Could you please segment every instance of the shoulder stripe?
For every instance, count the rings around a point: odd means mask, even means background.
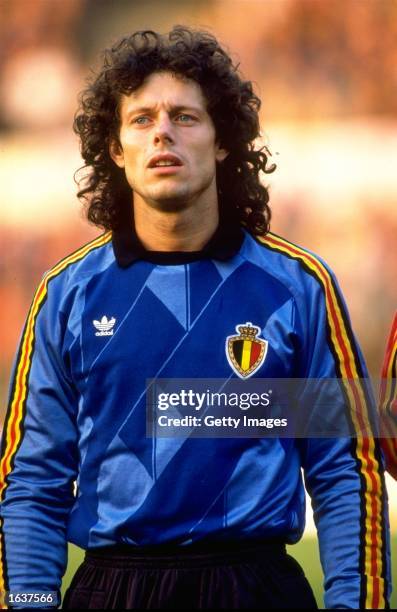
[[[397,397],[396,390],[397,366],[397,313],[396,313],[390,333],[386,349],[384,362],[383,364],[381,377],[382,379],[380,400],[381,402],[381,409],[388,412],[391,416],[394,411],[392,411],[392,400]],[[397,419],[397,405],[395,409],[395,415]]]
[[[72,264],[82,259],[91,251],[109,242],[110,234],[106,233],[78,250],[62,260],[48,272],[44,276],[37,290],[29,311],[19,351],[18,361],[16,365],[13,388],[7,417],[6,444],[2,451],[2,457],[0,465],[0,501],[5,487],[5,478],[11,468],[11,457],[13,456],[18,436],[18,430],[26,397],[28,376],[31,363],[32,351],[34,339],[34,328],[37,316],[47,296],[48,283]]]
[[[305,271],[312,275],[322,287],[326,306],[329,346],[334,358],[337,373],[343,380],[350,407],[350,416],[356,435],[352,445],[361,484],[361,522],[360,555],[360,573],[362,577],[360,607],[367,608],[383,608],[386,604],[385,576],[386,556],[386,543],[384,538],[383,511],[384,487],[380,473],[380,468],[368,407],[368,398],[366,390],[359,379],[363,377],[360,359],[356,349],[348,319],[337,288],[331,274],[323,263],[308,251],[272,233],[268,233],[265,237],[257,237],[259,243],[271,250],[285,255],[300,262]]]
[[[34,348],[35,336],[35,325],[37,316],[46,300],[49,282],[71,265],[83,259],[87,254],[111,241],[111,233],[106,232],[63,259],[45,274],[35,294],[27,317],[20,344],[11,388],[10,399],[3,431],[3,439],[0,466],[0,502],[4,499],[7,483],[7,478],[13,467],[14,458],[23,438],[23,422],[25,414],[28,383]],[[4,547],[3,534],[1,529],[0,546],[0,591],[7,590],[3,588],[5,583],[5,576],[3,570]]]
[[[385,456],[387,469],[393,477],[397,480],[397,314],[396,312],[390,333],[386,349],[385,357],[382,369],[379,403],[379,409],[382,431],[384,435],[382,439],[382,446]]]

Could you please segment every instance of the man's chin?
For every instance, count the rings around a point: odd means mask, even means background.
[[[150,199],[148,202],[152,207],[158,210],[165,212],[178,212],[186,209],[190,207],[190,202],[189,197],[178,194],[167,194],[167,195]]]

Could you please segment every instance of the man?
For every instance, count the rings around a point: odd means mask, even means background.
[[[397,480],[397,391],[396,387],[397,371],[397,311],[391,327],[389,338],[387,343],[381,377],[380,404],[379,403],[381,426],[381,430],[383,434],[382,441],[382,447],[385,455],[387,471]]]
[[[285,553],[285,543],[296,543],[303,533],[305,509],[301,465],[312,497],[325,576],[325,595],[327,607],[386,607],[389,594],[389,578],[385,494],[379,447],[368,435],[334,439],[198,438],[159,439],[145,436],[145,401],[147,379],[274,378],[361,378],[366,373],[335,278],[325,264],[313,254],[267,231],[269,226],[268,192],[259,182],[260,171],[267,171],[267,156],[252,145],[259,132],[259,100],[216,40],[208,34],[177,26],[167,35],[139,31],[106,51],[102,68],[84,93],[74,124],[89,173],[78,195],[88,201],[88,219],[109,231],[63,260],[46,274],[33,300],[17,358],[2,450],[2,580],[6,591],[57,591],[65,568],[67,540],[87,550],[86,559],[75,575],[64,608],[316,608],[314,597],[299,565]],[[356,418],[367,420],[369,407],[359,383],[350,397],[352,428]]]

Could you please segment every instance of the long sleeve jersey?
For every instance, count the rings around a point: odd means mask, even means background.
[[[305,485],[311,496],[325,578],[326,607],[385,608],[391,587],[386,497],[380,448],[375,438],[359,436],[294,440],[290,438],[182,438],[160,439],[145,437],[146,380],[160,378],[228,378],[235,376],[225,342],[241,323],[251,322],[267,345],[266,356],[251,376],[266,378],[343,378],[357,380],[366,376],[365,366],[351,329],[345,305],[333,273],[318,256],[273,234],[257,239],[243,230],[225,246],[219,232],[201,253],[146,254],[128,244],[129,237],[106,233],[59,262],[43,278],[31,304],[16,360],[3,436],[1,463],[1,588],[7,590],[58,590],[66,567],[67,540],[86,550],[120,543],[141,546],[169,543],[184,546],[200,540],[231,540],[282,537],[287,544],[299,541],[305,525]],[[359,392],[350,394],[352,426],[367,418],[371,400]]]
[[[381,430],[383,434],[382,441],[382,446],[386,460],[387,471],[397,480],[397,313],[396,311],[387,343],[381,375],[380,400],[379,407],[381,423]]]

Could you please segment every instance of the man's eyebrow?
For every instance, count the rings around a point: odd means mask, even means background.
[[[204,110],[197,107],[189,104],[184,105],[185,104],[171,105],[168,110],[172,113],[184,111],[192,111],[196,113],[202,113]],[[126,112],[126,118],[130,117],[131,115],[140,114],[151,113],[155,111],[155,105],[151,106],[144,106],[133,108],[128,109]]]
[[[200,108],[193,105],[185,104],[187,105],[175,105],[171,106],[171,111],[175,112],[186,111],[192,111],[198,113],[204,112],[202,111],[204,110]]]
[[[147,106],[145,107],[141,107],[131,108],[126,111],[127,116],[129,116],[132,114],[141,113],[145,113],[152,112],[154,107],[151,107]]]

